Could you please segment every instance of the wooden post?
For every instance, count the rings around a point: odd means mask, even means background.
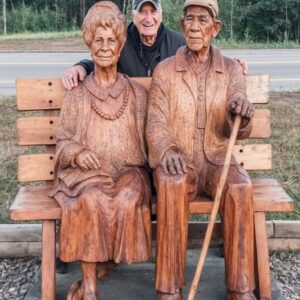
[[[270,277],[269,256],[267,238],[266,226],[265,219],[265,212],[256,212],[254,215],[255,237],[256,244],[257,266],[258,280],[258,284],[260,299],[271,300],[271,284]]]
[[[44,220],[42,227],[42,295],[41,300],[55,300],[55,261],[56,257],[55,252],[55,220]]]

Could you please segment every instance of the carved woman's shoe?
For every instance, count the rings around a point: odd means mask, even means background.
[[[82,282],[80,281],[75,281],[70,287],[68,291],[67,298],[67,300],[83,300],[83,291]]]
[[[118,265],[116,262],[112,261],[106,261],[108,262],[101,263],[97,263],[97,279],[100,281],[106,278]]]
[[[240,293],[227,291],[227,300],[257,300],[257,299],[252,292]]]
[[[182,300],[183,298],[182,294],[182,290],[180,289],[177,293],[173,294],[164,293],[157,291],[156,296],[156,300]]]

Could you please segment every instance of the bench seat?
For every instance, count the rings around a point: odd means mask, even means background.
[[[53,220],[61,218],[61,210],[57,202],[53,199],[47,196],[49,188],[45,187],[31,187],[21,187],[10,210],[10,218],[16,221],[33,220]],[[293,201],[275,179],[256,179],[252,180],[253,184],[254,206],[254,212],[289,212],[293,210]],[[198,198],[189,203],[189,212],[192,214],[202,214],[211,213],[213,202],[210,198]],[[155,213],[156,209],[155,198],[152,204],[152,212]]]

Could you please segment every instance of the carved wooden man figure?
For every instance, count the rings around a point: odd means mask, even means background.
[[[185,278],[185,262],[188,222],[188,201],[202,194],[214,197],[224,161],[227,144],[235,115],[240,114],[243,120],[238,134],[239,139],[246,138],[250,133],[252,125],[251,119],[254,113],[254,106],[246,99],[245,83],[241,67],[237,62],[222,55],[219,50],[211,45],[211,40],[220,32],[221,24],[217,19],[218,9],[217,0],[188,0],[184,2],[181,24],[187,46],[179,49],[174,57],[167,59],[158,65],[154,72],[150,93],[146,134],[149,148],[149,164],[155,169],[155,183],[158,196],[157,213],[158,221],[156,276],[157,299],[181,299]],[[251,182],[246,172],[233,159],[223,194],[220,211],[223,227],[227,296],[231,300],[251,300],[256,299],[254,295],[253,203]]]
[[[68,92],[64,100],[57,137],[56,162],[57,177],[55,187],[51,194],[59,203],[62,209],[60,244],[60,258],[65,262],[81,261],[82,282],[72,284],[68,294],[68,299],[73,300],[78,299],[91,300],[98,299],[96,284],[96,276],[101,277],[104,268],[109,264],[141,262],[148,260],[151,252],[151,225],[149,207],[150,189],[145,167],[147,163],[144,134],[147,98],[146,91],[139,85],[122,74],[117,73],[117,62],[126,38],[126,22],[116,5],[106,0],[96,4],[90,9],[83,24],[83,35],[95,64],[95,72],[88,76],[79,86]]]

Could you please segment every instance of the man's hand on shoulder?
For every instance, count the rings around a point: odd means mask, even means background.
[[[81,81],[83,81],[87,74],[86,70],[80,65],[76,65],[66,70],[62,79],[63,86],[64,86],[66,90],[70,90],[78,86],[78,82]]]
[[[239,59],[235,59],[240,65],[242,68],[244,76],[245,75],[248,73],[248,64],[246,60]]]
[[[240,99],[234,99],[229,102],[229,110],[232,115],[241,115],[242,119],[241,127],[242,127],[246,126],[254,115],[255,111],[255,106],[248,100],[244,98],[243,99],[239,98]]]
[[[186,174],[187,172],[187,168],[186,161],[183,155],[175,150],[174,149],[171,149],[167,150],[163,157],[160,164],[165,174],[177,175],[182,174]]]

